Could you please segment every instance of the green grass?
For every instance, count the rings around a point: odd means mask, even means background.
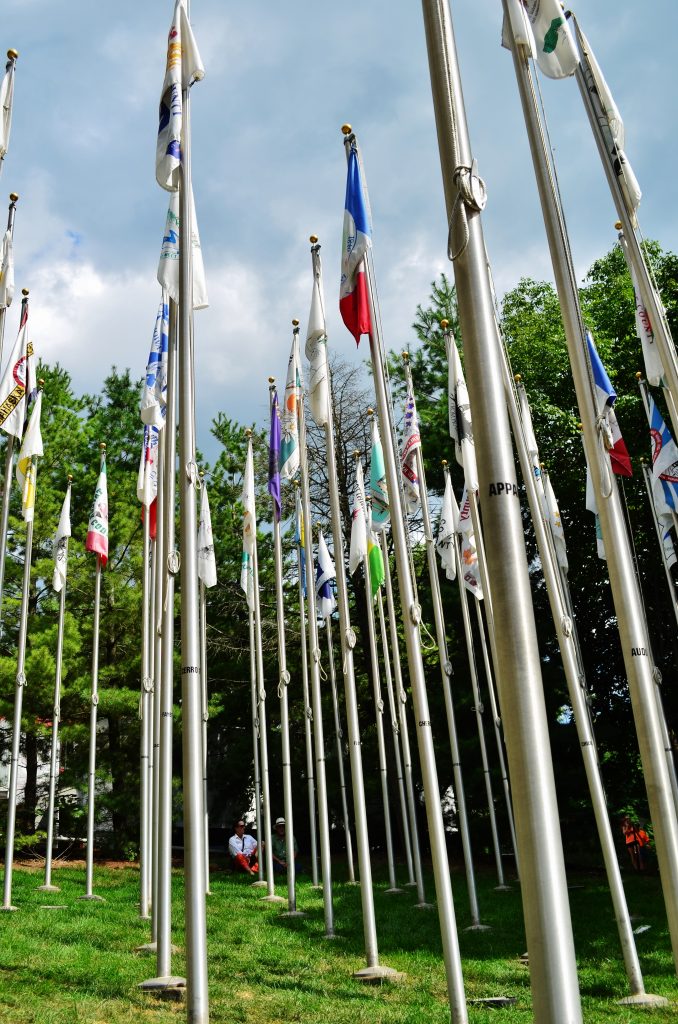
[[[386,880],[376,873],[375,898],[381,962],[407,974],[402,984],[368,987],[352,979],[352,972],[364,965],[359,890],[340,881],[333,890],[337,939],[325,941],[321,898],[304,875],[298,886],[298,906],[309,915],[302,919],[284,919],[279,906],[260,903],[261,890],[252,889],[245,878],[213,871],[208,902],[208,936],[211,1021],[217,1024],[279,1024],[296,1021],[313,1024],[442,1024],[450,1020],[436,913],[415,910],[413,890],[399,896],[385,896]],[[59,866],[52,875],[62,892],[48,896],[35,890],[42,880],[42,871],[15,868],[13,898],[19,912],[0,914],[0,1024],[164,1024],[186,1020],[184,1007],[138,992],[138,983],[155,975],[155,957],[133,953],[136,946],[149,940],[149,924],[138,919],[138,871],[134,868],[113,869],[96,866],[94,891],[106,898],[102,904],[77,901],[84,888],[84,869]],[[453,882],[467,999],[503,994],[516,997],[516,1005],[506,1009],[468,1008],[471,1023],[527,1024],[533,1022],[528,970],[518,959],[525,949],[519,889],[497,894],[492,875],[479,875],[480,914],[491,932],[466,932],[468,908],[464,879],[455,872]],[[570,880],[582,886],[570,892],[585,1022],[596,1024],[676,1020],[676,1005],[654,1010],[620,1007],[614,1001],[628,993],[610,899],[601,878],[585,876]],[[647,990],[675,1000],[678,989],[657,877],[627,879],[628,907],[650,928],[636,938]],[[183,946],[183,890],[181,873],[174,874],[174,943]],[[174,974],[185,974],[184,958],[178,953],[171,964]],[[63,910],[43,909],[46,902],[67,905]]]

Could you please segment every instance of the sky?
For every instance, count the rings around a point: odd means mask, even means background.
[[[411,327],[418,302],[425,303],[434,277],[452,270],[446,255],[447,227],[420,4],[388,0],[346,3],[191,0],[191,19],[207,74],[192,90],[193,183],[211,307],[195,314],[198,447],[211,460],[219,453],[208,428],[219,410],[239,422],[264,424],[268,414],[268,375],[284,383],[293,317],[306,327],[311,291],[310,233],[319,236],[322,249],[330,346],[351,361],[365,358],[339,319],[337,297],[346,167],[340,125],[350,121],[361,144],[373,218],[373,249],[386,347],[398,350],[415,339]],[[113,363],[142,377],[160,295],[155,275],[169,197],[154,181],[157,114],[173,0],[107,3],[73,0],[66,6],[47,0],[4,0],[0,47],[19,50],[12,135],[0,179],[0,197],[19,192],[14,239],[17,289],[30,287],[32,338],[38,355],[69,370],[76,392],[96,392]],[[482,225],[499,295],[526,276],[551,280],[551,269],[510,55],[500,47],[501,0],[454,0],[451,4],[472,146],[489,194]],[[582,0],[573,8],[607,78],[625,122],[627,153],[643,191],[639,217],[643,234],[678,252],[675,110],[678,76],[675,48],[675,0]],[[615,243],[615,212],[575,82],[540,79],[578,277]],[[5,353],[18,328],[19,303],[16,299],[8,314]]]

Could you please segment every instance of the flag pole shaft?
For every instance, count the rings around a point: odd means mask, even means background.
[[[139,864],[140,890],[139,915],[142,919],[149,919],[151,896],[149,889],[149,877],[148,867],[150,844],[149,821],[149,800],[150,778],[149,773],[150,751],[150,738],[148,724],[151,711],[151,699],[152,681],[150,668],[152,639],[151,626],[150,508],[143,505],[142,604],[141,673],[140,716],[140,833]]]
[[[205,893],[210,896],[209,843],[208,779],[207,767],[208,759],[208,726],[209,714],[207,676],[207,651],[206,588],[202,579],[199,584],[200,647],[201,662],[202,734],[203,804],[205,871]]]
[[[18,200],[18,195],[15,193],[11,193],[8,214],[7,230],[13,240],[14,223],[16,210],[16,203]],[[0,367],[2,364],[6,317],[8,307],[4,306],[0,308]],[[0,162],[0,171],[2,167],[2,162]]]
[[[646,784],[674,959],[678,968],[678,826],[663,748],[647,633],[618,491],[607,453],[601,451],[587,360],[584,328],[562,210],[554,190],[548,156],[545,149],[534,92],[534,86],[527,61],[515,44],[509,26],[514,64],[551,256],[583,432],[583,441],[599,515],[609,574]]]
[[[101,568],[100,555],[96,554],[92,650],[90,712],[87,817],[86,860],[86,876],[85,899],[93,899],[93,869],[96,768],[96,743],[98,699],[99,645],[101,588]]]
[[[25,665],[28,612],[34,520],[31,519],[26,525],[26,537],[19,633],[17,643],[17,670],[16,674],[10,769],[9,779],[7,824],[5,840],[5,865],[3,903],[2,909],[7,911],[15,909],[11,904],[15,830],[18,782],[18,766],[21,736],[21,720],[24,688],[26,684]],[[32,463],[37,478],[37,459],[33,456]]]
[[[343,737],[341,725],[336,676],[336,671],[334,655],[331,614],[325,617],[325,624],[327,637],[328,659],[335,731],[335,737],[342,809],[342,814],[346,845],[348,880],[351,884],[355,884],[355,875],[350,824],[344,766]]]
[[[403,684],[396,613],[389,559],[385,531],[381,537],[382,552],[384,563],[388,619],[398,698],[399,733],[402,746],[405,782],[410,824],[414,873],[417,890],[418,907],[422,909],[432,909],[432,905],[427,903],[422,870],[417,811],[407,716],[407,695]]]
[[[304,723],[309,822],[312,886],[317,887],[319,883],[318,866],[317,833],[315,790],[315,776],[312,731],[312,721],[313,713],[310,701],[308,674],[307,631],[303,577],[303,567],[301,541],[297,545],[298,591],[300,618],[301,673],[302,685],[302,696],[304,704]]]
[[[261,823],[261,786],[259,752],[259,727],[257,699],[257,655],[255,621],[253,609],[249,609],[250,662],[251,708],[255,802],[255,824],[258,844],[260,844],[262,832]],[[258,849],[258,863],[263,867],[263,860],[260,849]]]
[[[160,854],[159,841],[160,765],[161,700],[163,664],[162,656],[163,638],[163,594],[167,560],[165,549],[165,463],[166,427],[159,432],[158,449],[158,483],[154,572],[154,603],[153,636],[154,648],[152,746],[152,766],[151,773],[152,785],[151,834],[152,838],[151,913],[151,941],[157,944],[159,899],[158,894],[159,859]]]
[[[499,359],[499,346],[480,213],[481,203],[473,201],[474,188],[458,190],[464,179],[473,187],[473,165],[451,17],[446,0],[422,0],[448,223],[461,225],[453,231],[454,268],[479,475],[492,572],[496,639],[501,657],[496,667],[504,720],[513,792],[520,795],[514,806],[535,1019],[545,1024],[577,1024],[582,1018],[562,847],[558,841],[559,821],[536,634],[514,462]],[[496,482],[510,483],[497,495]]]
[[[4,582],[7,544],[6,542],[8,526],[10,495],[11,497],[11,483],[13,475],[13,462],[15,443],[14,435],[9,434],[6,441],[4,485],[2,499],[2,505],[0,513],[0,635],[2,631],[2,620],[4,589]]]
[[[259,729],[261,787],[262,793],[264,834],[264,857],[259,859],[260,869],[264,863],[267,885],[267,897],[275,896],[272,854],[272,842],[268,753],[267,740],[266,695],[263,657],[261,607],[260,603],[258,562],[258,545],[255,537],[254,545],[253,562],[256,648],[257,656],[257,705]]]

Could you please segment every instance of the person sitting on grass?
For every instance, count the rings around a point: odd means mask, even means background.
[[[272,856],[274,873],[282,873],[287,871],[288,852],[287,851],[286,823],[284,817],[280,817],[276,819],[274,826],[274,833],[272,837]],[[296,861],[298,851],[296,839],[292,838],[293,856]]]
[[[234,834],[229,840],[228,848],[235,870],[242,871],[252,876],[258,874],[258,845],[254,837],[245,833],[245,821],[239,818],[234,825]]]

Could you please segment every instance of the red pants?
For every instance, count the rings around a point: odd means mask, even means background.
[[[242,853],[238,853],[233,859],[235,868],[242,871],[246,872],[250,870],[254,872],[258,872],[258,866],[256,852],[248,857]]]

